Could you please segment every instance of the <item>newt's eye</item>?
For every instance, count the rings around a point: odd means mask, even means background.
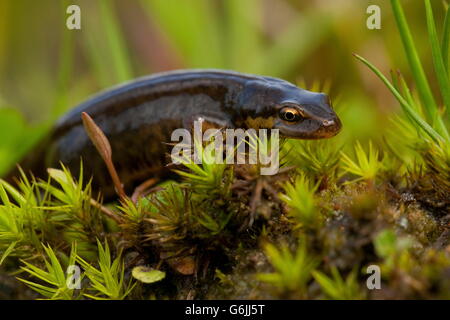
[[[302,117],[300,113],[297,109],[290,107],[285,107],[280,110],[279,115],[281,119],[290,122],[297,122],[302,119]]]

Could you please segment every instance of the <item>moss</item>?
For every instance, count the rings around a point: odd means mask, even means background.
[[[432,211],[415,197],[415,187],[392,186],[391,182],[359,181],[350,183],[344,179],[320,190],[305,184],[308,178],[292,170],[270,178],[273,192],[262,191],[255,213],[251,211],[250,205],[255,183],[245,183],[247,179],[258,179],[241,168],[238,175],[230,168],[232,174],[220,182],[228,185],[219,193],[207,198],[194,187],[189,177],[180,183],[172,182],[162,187],[166,188],[140,200],[135,204],[130,201],[109,208],[109,216],[103,209],[87,201],[90,197],[89,185],[80,185],[67,171],[53,172],[57,185],[25,180],[19,192],[3,182],[2,187],[3,210],[22,214],[30,200],[21,202],[21,195],[33,196],[41,211],[51,225],[36,226],[28,237],[25,229],[19,232],[22,236],[3,264],[3,271],[12,272],[25,263],[44,269],[45,247],[34,243],[49,243],[60,259],[68,255],[73,241],[77,242],[81,265],[88,270],[87,262],[97,269],[100,265],[99,254],[105,255],[104,249],[98,250],[91,240],[97,238],[111,249],[111,259],[119,258],[124,264],[124,280],[117,275],[116,283],[135,283],[115,292],[121,296],[131,287],[128,298],[266,299],[271,298],[308,299],[333,298],[441,298],[447,296],[450,259],[449,229],[445,214],[434,207]],[[131,271],[134,266],[144,266],[166,272],[166,277],[157,283],[145,284],[132,280]],[[383,275],[382,290],[368,290],[365,286],[365,267],[371,264],[380,265]],[[2,277],[2,294],[12,297],[26,297],[30,291],[11,277]],[[317,262],[313,266],[305,275],[288,273],[294,267],[283,268],[294,262],[298,254],[303,254]],[[316,218],[308,221],[291,210],[309,210]],[[84,298],[106,295],[90,287]],[[42,198],[35,192],[30,191],[37,187],[50,193],[48,197]],[[29,283],[43,283],[30,273],[26,278]],[[306,279],[299,288],[289,277]],[[304,207],[306,189],[313,191],[307,195],[312,206]],[[255,214],[254,225],[248,226],[248,217]],[[285,187],[286,180],[294,182],[291,189]],[[120,218],[116,223],[110,217],[111,213]],[[294,200],[297,192],[302,192],[302,198]],[[34,221],[24,217],[25,226]],[[268,256],[267,247],[270,243],[272,253]],[[303,183],[294,183],[299,176]],[[62,196],[62,192],[72,197]]]

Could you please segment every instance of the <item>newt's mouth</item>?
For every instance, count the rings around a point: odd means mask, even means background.
[[[335,118],[324,120],[308,119],[296,125],[287,125],[281,124],[278,128],[280,131],[280,133],[283,137],[297,139],[305,139],[309,140],[330,138],[336,136],[340,132],[342,128],[342,124],[339,118],[335,116]]]

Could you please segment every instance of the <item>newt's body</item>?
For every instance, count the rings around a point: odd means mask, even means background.
[[[280,130],[280,135],[288,138],[315,139],[332,137],[340,131],[341,123],[329,104],[329,99],[325,94],[306,91],[280,79],[243,74],[229,71],[213,70],[187,70],[164,73],[142,78],[99,94],[69,112],[58,121],[51,135],[41,146],[39,156],[35,153],[21,164],[24,170],[30,170],[39,177],[45,177],[45,168],[50,167],[58,167],[61,160],[75,175],[79,170],[80,158],[83,159],[84,170],[87,176],[93,176],[94,187],[99,188],[107,199],[113,195],[113,187],[104,163],[85,132],[81,118],[82,111],[88,113],[103,131],[110,142],[113,154],[113,161],[120,177],[125,186],[131,189],[146,179],[153,176],[162,176],[167,173],[166,162],[166,154],[170,152],[170,140],[172,131],[178,128],[191,128],[193,121],[202,118],[210,125],[220,128],[276,128]]]

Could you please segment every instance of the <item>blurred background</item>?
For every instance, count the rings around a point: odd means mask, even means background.
[[[59,116],[98,91],[136,77],[166,70],[185,68],[220,68],[279,77],[308,88],[329,92],[345,129],[337,138],[341,141],[368,140],[379,141],[389,124],[390,115],[399,109],[388,90],[371,72],[353,57],[352,53],[359,53],[388,75],[390,68],[402,70],[407,80],[411,79],[388,0],[132,0],[73,1],[47,0],[0,0],[0,176],[44,135]],[[427,37],[423,1],[405,0],[402,3],[425,69],[432,70],[431,54]],[[381,9],[381,30],[369,30],[366,26],[367,6],[377,4]],[[66,29],[67,8],[72,3],[81,7],[81,30]],[[440,24],[443,20],[443,1],[437,0],[433,2],[436,21]],[[429,74],[429,79],[434,83],[433,75]]]

